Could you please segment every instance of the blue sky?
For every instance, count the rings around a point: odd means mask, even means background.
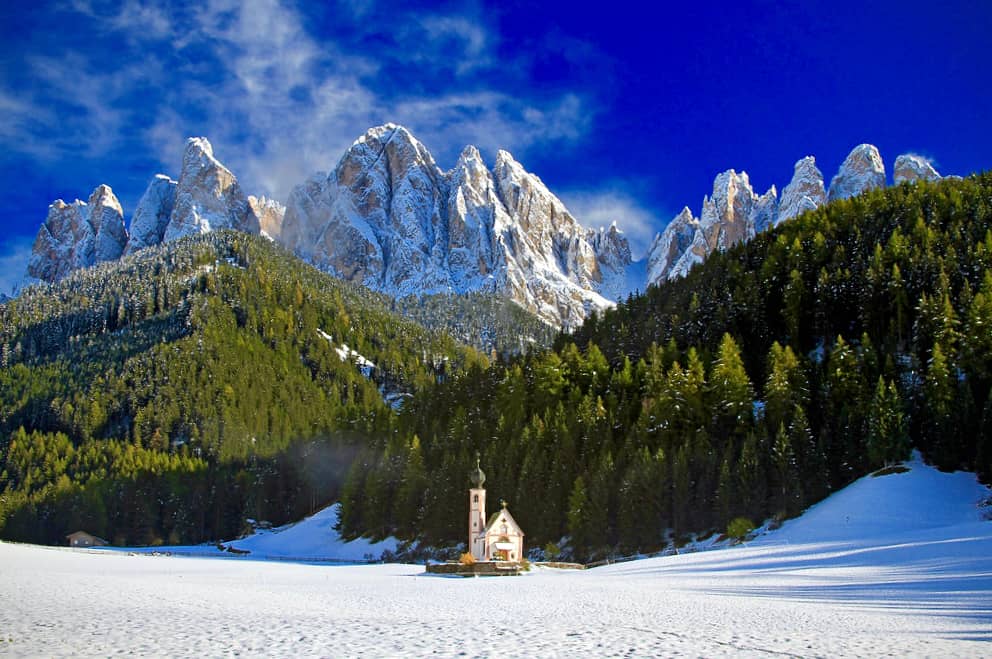
[[[296,3],[286,0],[210,0],[178,4],[71,0],[21,9],[8,2],[0,11],[0,171],[7,184],[0,239],[0,291],[22,275],[28,250],[52,200],[86,198],[99,183],[110,184],[121,199],[127,218],[154,173],[177,175],[185,136],[205,135],[248,192],[284,200],[290,188],[315,170],[331,170],[346,147],[369,127],[390,121],[407,125],[447,169],[465,144],[477,144],[491,164],[496,148],[506,148],[562,197],[580,220],[591,227],[617,220],[639,252],[684,204],[697,212],[717,173],[728,168],[747,171],[757,191],[788,183],[795,160],[812,153],[829,181],[849,149],[862,142],[875,143],[889,167],[897,154],[911,151],[932,157],[942,173],[964,174],[992,167],[992,44],[992,2],[737,3],[628,4],[528,2],[389,4],[371,1]]]

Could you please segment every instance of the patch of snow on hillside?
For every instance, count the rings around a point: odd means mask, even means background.
[[[332,336],[318,328],[317,333],[331,344],[341,361],[352,361],[359,369],[365,378],[371,378],[372,374],[376,367],[374,363],[356,351],[352,349],[346,344],[342,344],[337,346]]]

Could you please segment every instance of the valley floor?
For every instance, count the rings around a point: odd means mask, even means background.
[[[302,564],[233,558],[168,557],[113,551],[79,551],[0,543],[0,654],[42,656],[125,654],[187,656],[532,656],[992,656],[992,522],[984,521],[977,502],[989,494],[968,474],[943,474],[917,463],[909,473],[861,480],[776,531],[746,545],[715,551],[640,560],[581,572],[538,569],[523,577],[463,579],[424,575],[423,566]]]

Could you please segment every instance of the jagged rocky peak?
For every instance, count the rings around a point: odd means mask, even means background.
[[[123,212],[120,202],[109,186],[100,184],[88,200],[89,214],[89,222],[95,234],[94,245],[94,263],[99,262],[119,259],[124,251],[128,238],[123,219]]]
[[[151,181],[139,201],[132,217],[129,229],[130,235],[125,254],[129,254],[146,247],[159,244],[162,242],[173,211],[178,183],[164,174],[158,174]]]
[[[708,252],[718,249],[724,250],[753,236],[753,227],[750,223],[751,213],[757,198],[751,186],[747,173],[742,171],[739,175],[735,170],[731,169],[723,172],[715,178],[711,197],[704,198],[700,221],[700,229],[703,233]]]
[[[340,161],[334,175],[336,189],[330,191],[331,209],[330,220],[318,250],[324,262],[338,275],[399,295],[446,291],[450,284],[443,267],[444,246],[447,241],[444,205],[447,195],[444,177],[428,150],[402,126],[387,124],[369,130],[353,144]],[[342,241],[348,248],[342,249],[335,241]]]
[[[488,290],[504,294],[557,326],[576,326],[592,308],[601,309],[610,303],[597,292],[614,285],[618,260],[628,260],[629,248],[618,232],[608,231],[596,242],[537,177],[527,172],[507,151],[499,152],[491,171],[477,148],[466,146],[452,170],[442,173],[429,151],[402,126],[390,124],[373,128],[355,141],[328,176],[315,176],[295,188],[288,201],[280,241],[325,271],[393,295]]]
[[[286,207],[276,201],[265,196],[257,197],[250,195],[246,198],[250,208],[258,220],[261,233],[272,240],[279,240],[286,211]]]
[[[780,202],[776,225],[810,210],[817,208],[826,203],[826,196],[823,175],[816,165],[814,156],[807,156],[796,162],[792,179],[783,191]]]
[[[471,145],[464,148],[455,166],[447,175],[449,190],[447,202],[448,265],[453,288],[466,291],[471,288],[495,288],[499,283],[496,278],[505,267],[505,258],[497,251],[495,243],[497,227],[504,227],[508,220],[505,210],[497,198],[494,180],[477,148]]]
[[[234,175],[214,157],[212,146],[206,138],[192,137],[187,140],[181,172],[178,181],[173,212],[163,238],[166,242],[190,234],[197,234],[222,229],[234,229],[255,234],[259,233],[259,223]]]
[[[749,221],[750,227],[750,235],[748,239],[774,225],[778,214],[779,203],[776,186],[772,185],[767,192],[756,199],[752,208]]]
[[[688,207],[684,207],[682,211],[672,219],[662,232],[656,235],[648,251],[647,258],[647,283],[652,284],[662,281],[668,278],[675,264],[688,249],[692,243],[700,221],[695,218]]]
[[[902,154],[897,157],[895,161],[893,173],[894,183],[898,184],[903,182],[930,181],[940,180],[942,177],[927,158],[914,154]]]
[[[884,187],[886,183],[884,164],[877,148],[869,144],[861,144],[853,149],[842,164],[837,174],[831,181],[828,196],[829,201],[849,198],[871,189]]]
[[[75,269],[90,266],[99,262],[117,259],[121,256],[127,241],[127,233],[124,226],[122,209],[119,201],[109,186],[100,184],[94,191],[87,202],[76,200],[70,205],[59,199],[49,206],[49,212],[37,235],[28,264],[28,277],[50,282],[58,281]]]

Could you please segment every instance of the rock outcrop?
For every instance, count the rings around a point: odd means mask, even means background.
[[[886,178],[884,164],[877,148],[869,144],[861,144],[853,149],[842,164],[838,172],[831,181],[828,196],[828,201],[832,201],[849,198],[871,189],[880,188],[886,186]]]
[[[157,174],[149,184],[138,203],[131,220],[129,230],[130,235],[125,254],[129,254],[146,247],[159,244],[163,241],[165,233],[171,219],[176,195],[177,182],[163,174]]]
[[[583,228],[537,176],[529,173],[506,151],[499,151],[492,169],[488,169],[476,147],[465,147],[452,171],[442,172],[427,149],[403,127],[389,124],[371,129],[349,148],[331,175],[316,175],[294,189],[287,205],[281,240],[285,245],[320,268],[341,277],[393,295],[490,290],[507,296],[556,326],[577,326],[592,309],[601,309],[611,304],[601,293],[615,293],[625,286],[630,247],[616,228],[592,233]]]
[[[247,199],[250,209],[258,220],[260,232],[271,239],[276,241],[280,238],[286,207],[274,200],[264,196],[258,197],[249,195]]]
[[[897,157],[894,164],[893,177],[895,185],[905,182],[928,181],[936,181],[942,178],[929,160],[921,156],[913,154],[902,154]]]
[[[57,281],[73,270],[134,253],[138,250],[186,235],[227,228],[259,234],[259,213],[269,227],[278,232],[284,210],[278,203],[262,198],[249,203],[233,174],[214,158],[211,144],[205,138],[190,138],[187,142],[181,173],[177,182],[164,174],[155,175],[139,201],[131,220],[129,230],[125,230],[121,205],[109,186],[100,185],[86,203],[76,200],[72,205],[58,199],[50,206],[48,216],[38,233],[29,263],[27,276],[30,280]]]
[[[655,239],[648,253],[647,272],[647,285],[686,275],[694,265],[702,262],[714,251],[722,251],[753,238],[759,226],[763,229],[771,225],[778,212],[777,192],[774,185],[760,197],[754,193],[746,172],[738,173],[732,169],[719,174],[714,181],[712,195],[704,197],[700,217],[696,220],[687,206]]]
[[[682,211],[674,218],[670,222],[662,232],[656,235],[648,251],[647,258],[647,282],[652,283],[665,280],[677,262],[687,251],[693,242],[699,222],[693,215],[688,207],[684,207]]]
[[[821,172],[817,167],[813,155],[801,159],[795,163],[793,176],[790,182],[783,191],[779,204],[778,216],[775,222],[776,225],[810,210],[814,209],[826,203],[826,195],[823,176]]]
[[[235,176],[213,156],[212,145],[204,138],[188,138],[181,171],[176,188],[176,196],[170,221],[165,231],[163,241],[170,241],[189,234],[205,233],[212,230],[233,229],[250,233],[259,233],[259,221],[249,207],[247,198],[242,191]]]
[[[67,205],[61,198],[50,205],[48,215],[38,232],[28,264],[28,276],[43,281],[54,282],[63,278],[73,270],[120,258],[127,242],[127,234],[123,221],[123,213],[120,203],[109,186],[101,185],[94,190],[87,203],[77,200]]]
[[[752,208],[750,216],[751,231],[749,239],[756,234],[766,230],[776,223],[779,210],[779,201],[776,188],[773,184],[767,192],[756,199]]]

